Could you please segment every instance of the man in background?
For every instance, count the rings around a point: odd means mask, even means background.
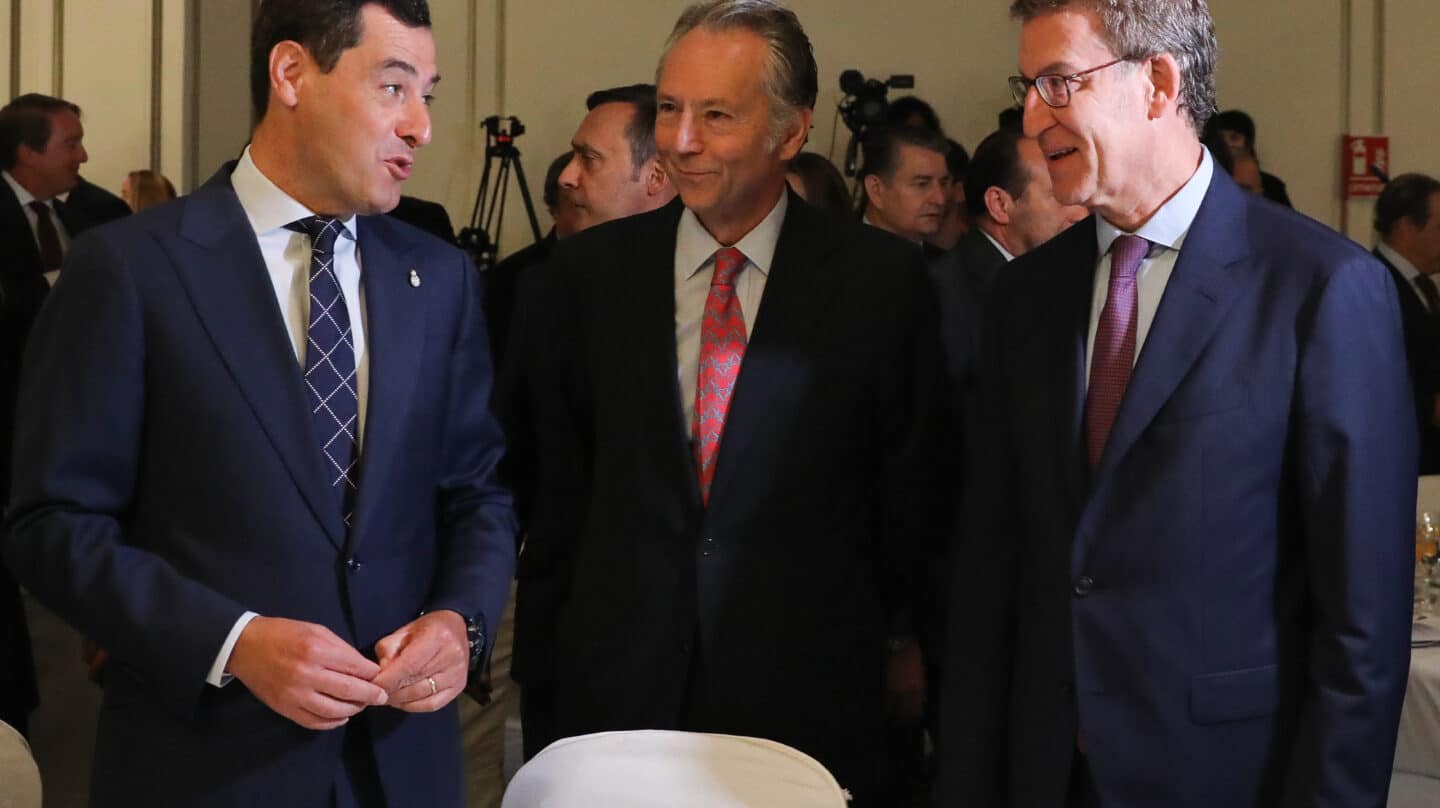
[[[15,399],[22,352],[36,314],[58,276],[71,241],[87,229],[130,213],[124,201],[85,181],[79,175],[80,166],[87,161],[80,107],[66,100],[38,94],[17,97],[0,110],[0,266],[0,504],[8,500],[10,489],[10,462]],[[0,719],[26,734],[29,715],[38,700],[23,598],[4,564],[0,560]]]
[[[864,222],[916,244],[928,256],[938,256],[939,250],[928,245],[926,240],[938,234],[950,191],[951,180],[947,164],[950,145],[944,136],[930,129],[918,127],[878,127],[868,132],[863,148],[864,158],[861,179],[865,192]]]
[[[1427,175],[1411,173],[1395,177],[1385,186],[1375,205],[1374,222],[1379,239],[1374,255],[1387,267],[1398,293],[1407,357],[1411,375],[1419,434],[1419,474],[1440,474],[1440,293],[1435,280],[1440,270],[1440,181]]]

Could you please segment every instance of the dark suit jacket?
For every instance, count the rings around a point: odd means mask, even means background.
[[[549,295],[528,327],[546,339],[525,342],[535,371],[512,434],[514,454],[535,457],[533,515],[520,561],[514,675],[526,688],[552,688],[560,734],[652,727],[728,732],[777,739],[818,757],[848,789],[867,795],[880,754],[885,636],[906,615],[921,549],[944,531],[944,495],[937,469],[941,369],[930,290],[915,246],[837,214],[823,213],[792,196],[727,420],[709,507],[701,505],[677,380],[673,259],[681,203],[593,228],[560,243],[534,286]]]
[[[1330,230],[1242,190],[1217,171],[1170,278],[1099,465],[1092,476],[1083,447],[1086,341],[1097,248],[1093,218],[1011,264],[997,287],[982,395],[991,441],[979,449],[963,552],[959,554],[949,661],[941,805],[1062,806],[1079,736],[1106,808],[1138,806],[1383,806],[1408,670],[1415,474],[1414,425],[1393,285],[1372,257]]]
[[[1434,422],[1435,398],[1440,392],[1440,316],[1431,313],[1425,306],[1419,294],[1398,269],[1376,250],[1374,256],[1388,269],[1397,290],[1407,358],[1414,394],[1419,441],[1419,475],[1440,474],[1440,429]]]
[[[456,239],[452,223],[444,206],[438,203],[413,197],[402,195],[398,204],[387,215],[416,227],[439,238],[449,244],[456,244]]]
[[[0,180],[0,503],[7,501],[10,488],[9,464],[16,385],[22,349],[31,325],[50,287],[44,278],[38,246],[26,216],[9,184]],[[0,560],[0,720],[21,726],[38,701],[28,632],[22,599],[4,564]],[[129,214],[129,208],[118,198],[82,179],[66,203],[54,203],[58,218],[72,240],[91,227]]]
[[[300,370],[251,228],[223,171],[193,195],[97,230],[76,241],[60,279],[34,328],[19,405],[15,482],[4,551],[17,577],[43,602],[111,652],[96,742],[92,806],[131,805],[138,793],[156,805],[255,806],[270,803],[327,805],[344,732],[308,732],[266,708],[238,681],[218,690],[204,680],[231,627],[244,610],[318,623],[363,650],[425,609],[485,615],[493,636],[513,569],[513,515],[509,495],[493,481],[503,442],[488,406],[491,374],[475,273],[463,253],[387,217],[360,217],[358,235],[364,263],[370,384],[354,525],[347,531],[332,498],[304,399]],[[422,716],[380,707],[367,711],[380,778],[393,803],[458,806],[462,798],[456,710],[449,708]]]
[[[503,368],[516,305],[518,291],[522,277],[547,260],[557,241],[553,228],[544,238],[517,251],[484,272],[484,308],[496,365]]]

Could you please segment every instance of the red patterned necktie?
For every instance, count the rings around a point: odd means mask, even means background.
[[[747,258],[737,249],[730,247],[716,251],[714,271],[701,325],[699,364],[693,426],[693,453],[703,503],[707,504],[715,472],[715,466],[726,417],[746,348],[747,338],[743,313],[735,292],[735,278],[744,266]]]
[[[1086,403],[1086,441],[1091,470],[1098,469],[1101,457],[1133,371],[1138,313],[1136,274],[1149,249],[1150,243],[1139,236],[1123,235],[1114,241],[1110,251],[1111,261],[1107,298],[1100,319],[1095,338]]]

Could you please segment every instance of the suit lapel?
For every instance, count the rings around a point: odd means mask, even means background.
[[[773,412],[789,410],[798,387],[793,382],[796,356],[805,356],[811,331],[828,307],[837,284],[825,275],[826,261],[836,242],[826,231],[826,223],[818,211],[791,194],[762,299],[731,400],[716,464],[711,503],[722,497],[731,482],[745,466],[744,454],[767,422],[773,421]]]
[[[427,287],[411,287],[410,278],[411,269],[423,276],[426,268],[405,263],[405,244],[388,244],[385,237],[394,232],[381,217],[362,217],[358,223],[362,286],[364,291],[366,351],[369,357],[367,407],[360,461],[359,489],[352,537],[358,537],[391,486],[385,476],[398,468],[393,462],[404,436],[423,347]]]
[[[17,275],[31,268],[38,275],[41,258],[34,234],[27,217],[9,183],[0,180],[0,216],[4,217],[0,224],[0,232],[7,234],[8,251],[14,250],[5,263],[10,264]]]
[[[1239,196],[1242,192],[1224,175],[1217,171],[1196,218],[1188,232],[1140,354],[1101,459],[1097,480],[1106,479],[1184,378],[1209,341],[1241,288],[1233,274],[1226,269],[1246,258],[1244,200]]]
[[[1056,297],[1053,306],[1060,327],[1058,332],[1061,336],[1051,347],[1050,393],[1046,398],[1056,410],[1051,420],[1054,430],[1054,445],[1061,448],[1061,472],[1072,507],[1079,509],[1090,483],[1090,472],[1084,446],[1083,422],[1087,380],[1086,350],[1095,271],[1098,260],[1095,221],[1093,216],[1065,231],[1056,246],[1058,254],[1063,256],[1058,275],[1051,286]]]
[[[256,238],[231,187],[228,166],[186,200],[179,228],[183,239],[174,243],[176,272],[215,347],[319,523],[335,546],[342,547],[346,530],[329,489],[310,422],[302,384],[300,366],[291,343]]]

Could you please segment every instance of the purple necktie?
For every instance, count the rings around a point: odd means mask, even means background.
[[[1123,235],[1114,240],[1110,252],[1110,276],[1106,300],[1096,332],[1086,402],[1086,441],[1091,470],[1098,469],[1102,453],[1124,396],[1134,365],[1138,314],[1136,274],[1150,247],[1150,243],[1139,236]]]

